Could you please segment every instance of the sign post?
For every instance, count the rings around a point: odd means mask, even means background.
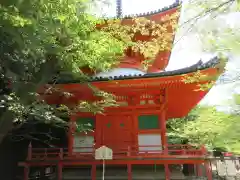
[[[105,160],[112,160],[113,158],[113,153],[112,149],[109,148],[105,146],[101,146],[100,148],[96,149],[95,154],[95,159],[98,160],[103,160],[103,165],[102,180],[106,179],[105,178]]]

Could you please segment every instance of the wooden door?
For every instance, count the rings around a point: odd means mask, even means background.
[[[133,146],[134,142],[134,138],[133,127],[133,122],[130,116],[103,116],[102,121],[101,119],[102,127],[101,135],[102,137],[102,141],[101,145],[105,145],[112,149],[113,149],[114,152],[122,152],[127,151],[128,147]]]

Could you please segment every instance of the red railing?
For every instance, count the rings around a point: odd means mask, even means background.
[[[188,156],[191,157],[201,157],[207,155],[207,151],[204,147],[198,148],[188,145],[169,145],[164,148],[160,146],[154,145],[150,145],[146,146],[135,146],[137,147],[129,146],[126,148],[113,148],[113,160],[128,159],[136,159],[134,158],[141,159],[151,158],[172,157],[177,157],[179,158]],[[88,147],[74,148],[72,153],[69,149],[59,148],[32,148],[31,145],[29,147],[27,160],[60,160],[75,159],[94,160],[95,153],[96,147]]]

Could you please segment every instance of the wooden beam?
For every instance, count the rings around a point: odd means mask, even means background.
[[[200,164],[205,162],[204,158],[193,158],[195,157],[189,158],[184,158],[170,157],[168,158],[149,159],[139,160],[135,159],[129,160],[125,159],[119,160],[107,160],[106,159],[105,164],[110,165],[125,165],[129,164],[134,165],[145,165],[162,164],[166,164],[166,163],[170,165],[171,164]],[[92,160],[87,161],[85,160],[79,160],[75,159],[77,160],[69,160],[59,161],[49,160],[41,161],[43,160],[27,162],[25,163],[29,166],[52,166],[57,164],[60,163],[64,166],[68,166],[95,165],[101,165],[102,163],[102,161]]]

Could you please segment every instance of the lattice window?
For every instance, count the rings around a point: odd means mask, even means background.
[[[140,100],[140,105],[145,105],[146,104],[146,100]]]
[[[153,100],[148,100],[148,104],[155,104],[155,101]]]
[[[140,99],[150,99],[154,98],[154,96],[149,94],[144,94],[140,96]]]
[[[128,102],[126,101],[122,101],[124,102],[118,102],[118,105],[123,106],[128,106]]]
[[[115,96],[115,100],[117,101],[118,105],[123,106],[127,106],[130,104],[128,103],[129,97],[127,96]]]
[[[115,96],[115,99],[121,101],[128,100],[128,96]]]
[[[148,93],[140,95],[138,98],[139,98],[139,104],[142,105],[147,105],[162,104],[165,100],[165,90],[163,89],[158,91],[160,92],[156,94],[148,94]]]
[[[142,105],[151,104],[155,104],[154,96],[149,94],[144,94],[140,96],[140,100],[139,104]]]

